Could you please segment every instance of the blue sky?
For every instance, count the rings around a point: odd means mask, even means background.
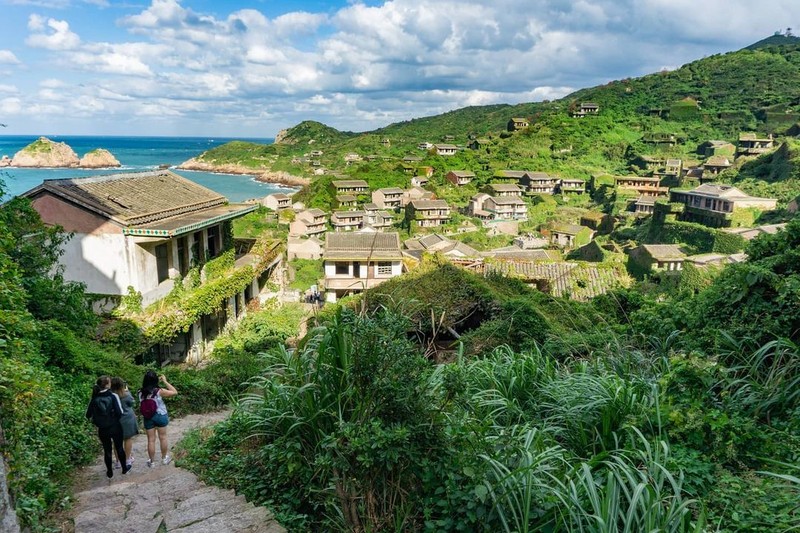
[[[0,134],[69,135],[178,135],[268,137],[305,119],[317,120],[343,130],[364,131],[395,122],[472,105],[525,102],[556,98],[580,88],[675,67],[701,57],[737,49],[795,24],[800,35],[800,0],[560,0],[426,1],[420,0],[362,1],[62,0],[0,0],[0,122],[9,125]]]

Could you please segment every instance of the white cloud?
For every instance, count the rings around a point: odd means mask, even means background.
[[[0,93],[11,94],[16,94],[20,92],[18,88],[16,86],[8,84],[0,84]]]
[[[22,63],[21,62],[12,51],[8,50],[0,50],[0,64],[10,64],[14,65]]]
[[[29,17],[28,28],[33,32],[26,40],[26,44],[32,47],[41,48],[52,50],[68,50],[76,48],[80,43],[80,39],[77,34],[70,31],[68,22],[63,20],[58,20],[50,18],[45,21],[42,17],[34,14]],[[45,33],[48,28],[53,31]]]

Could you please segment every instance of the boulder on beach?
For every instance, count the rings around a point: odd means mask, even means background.
[[[102,168],[117,167],[121,166],[120,162],[106,149],[95,149],[85,154],[84,157],[80,159],[79,166],[82,168]]]
[[[3,155],[0,159],[0,167],[7,167],[11,165],[12,161],[7,155]]]
[[[43,168],[47,167],[70,168],[78,167],[80,162],[76,153],[65,142],[57,143],[45,137],[40,138],[16,153],[12,159],[11,166],[26,168]]]

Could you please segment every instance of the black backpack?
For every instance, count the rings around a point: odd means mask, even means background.
[[[108,428],[114,425],[117,421],[119,417],[115,412],[113,402],[116,400],[112,394],[102,394],[97,396],[93,399],[92,422],[99,428]]]

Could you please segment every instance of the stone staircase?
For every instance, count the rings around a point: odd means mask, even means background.
[[[281,533],[286,530],[277,523],[269,509],[254,506],[232,491],[206,486],[193,473],[171,465],[162,465],[157,450],[156,465],[150,469],[146,465],[146,435],[138,435],[134,441],[134,468],[125,476],[117,469],[113,478],[107,480],[101,457],[93,465],[82,470],[76,491],[72,523],[65,531],[83,532],[146,533],[178,532],[183,533],[224,533],[228,532]],[[175,443],[188,429],[222,420],[228,413],[216,413],[209,415],[192,415],[169,423],[170,443]]]

